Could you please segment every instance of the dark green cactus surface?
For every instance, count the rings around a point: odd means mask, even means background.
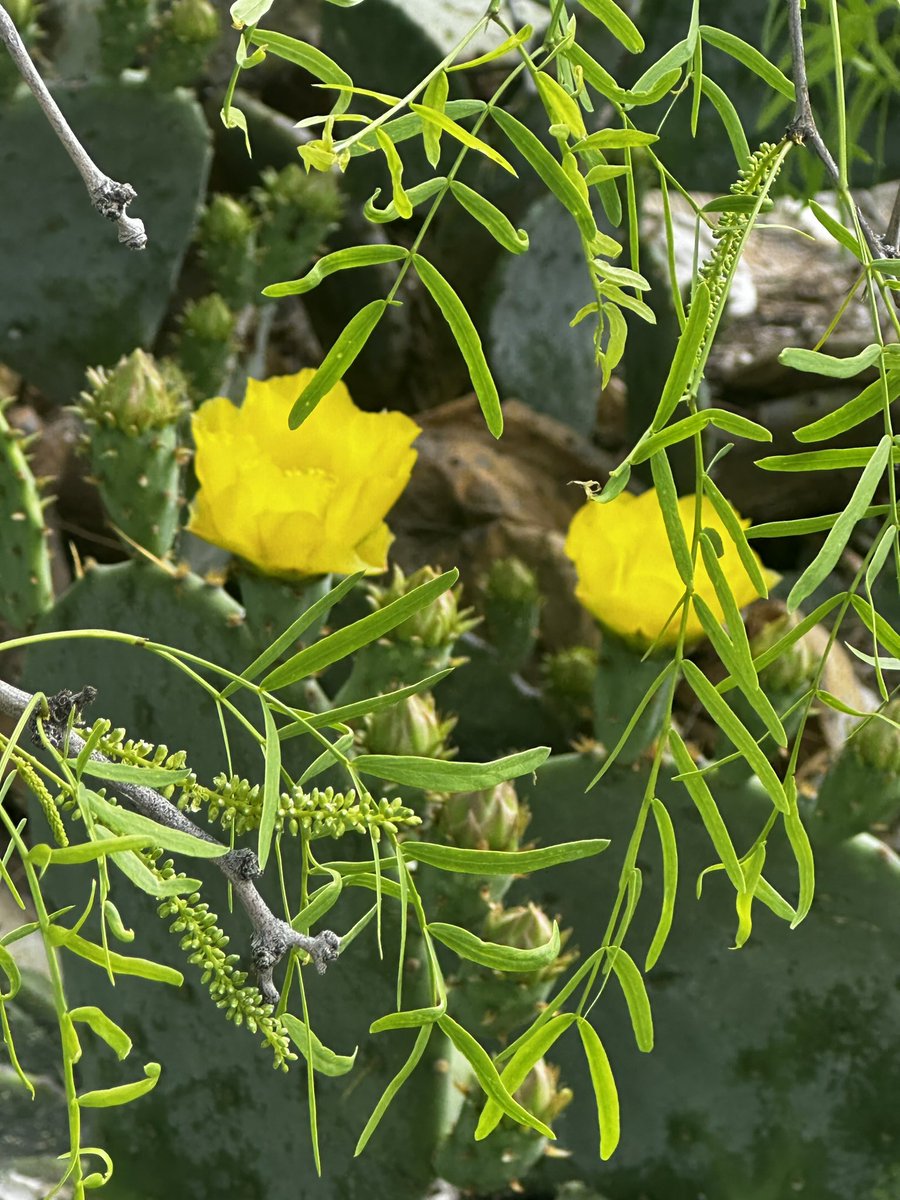
[[[696,876],[716,858],[697,813],[678,785],[666,785],[658,792],[674,820],[679,856],[679,887],[674,926],[660,960],[646,979],[657,1034],[652,1054],[637,1053],[624,1001],[609,987],[592,1014],[615,1071],[622,1108],[622,1139],[611,1161],[599,1162],[597,1122],[584,1060],[574,1039],[556,1042],[551,1055],[577,1098],[557,1122],[558,1148],[572,1152],[572,1158],[545,1158],[529,1180],[529,1191],[541,1195],[566,1180],[581,1179],[613,1200],[699,1200],[782,1200],[795,1195],[827,1200],[892,1200],[900,1194],[900,1132],[896,1118],[900,1081],[900,860],[881,842],[865,834],[817,852],[817,893],[810,916],[794,931],[757,904],[751,939],[741,951],[731,950],[735,931],[734,895],[719,872],[707,877],[700,902],[695,895]],[[596,790],[583,794],[598,765],[594,757],[569,755],[552,760],[540,771],[536,785],[518,789],[534,814],[528,833],[545,842],[600,835],[613,839],[603,858],[536,875],[521,890],[575,927],[570,944],[586,951],[597,945],[613,898],[619,868],[645,786],[643,772],[614,768]],[[661,865],[658,842],[651,827],[638,860],[644,887],[626,946],[641,964],[659,915]],[[737,846],[750,844],[771,808],[754,783],[732,786],[710,781]],[[795,867],[782,838],[769,838],[766,876],[789,900],[796,895]]]
[[[210,159],[210,134],[200,106],[186,93],[161,94],[139,83],[111,82],[56,87],[56,97],[82,142],[109,175],[131,183],[139,195],[132,212],[146,223],[148,247],[138,255],[117,244],[116,231],[93,212],[81,179],[30,94],[17,96],[2,112],[4,134],[0,154],[0,250],[6,282],[0,293],[0,358],[58,403],[71,402],[82,385],[86,366],[111,364],[122,354],[153,340],[164,318],[203,195]]]

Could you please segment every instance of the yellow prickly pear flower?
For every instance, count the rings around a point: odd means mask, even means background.
[[[572,518],[564,548],[578,571],[577,598],[607,629],[647,647],[662,633],[661,644],[675,644],[682,614],[668,620],[685,590],[671,552],[655,489],[639,495],[624,492],[607,504],[589,501]],[[719,516],[704,497],[700,527],[714,530],[720,537],[724,553],[719,564],[740,608],[747,605],[759,595],[740,561],[736,548]],[[722,609],[701,558],[694,570],[695,593],[703,598],[717,617],[723,618]],[[694,533],[695,496],[679,497],[678,510],[689,545]],[[705,636],[701,624],[692,607],[686,625],[686,641],[696,642]],[[774,585],[780,576],[762,567],[767,583]],[[751,523],[739,517],[742,528]]]
[[[392,536],[384,518],[407,485],[417,454],[410,446],[421,430],[412,419],[398,412],[366,413],[356,407],[343,383],[336,384],[296,432],[288,429],[289,410],[312,376],[313,371],[249,381],[241,408],[221,396],[203,403],[193,417],[195,465],[200,487],[193,504],[188,530],[248,561],[265,573],[282,576],[306,576],[328,573],[383,572]]]

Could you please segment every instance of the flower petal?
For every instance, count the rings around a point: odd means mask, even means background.
[[[573,517],[564,548],[575,565],[578,577],[576,594],[581,603],[605,626],[622,636],[649,645],[662,633],[662,644],[675,644],[682,614],[669,618],[684,593],[684,585],[678,575],[655,493],[650,490],[636,497],[625,491],[608,505],[589,500]],[[745,570],[729,534],[713,508],[705,500],[701,512],[701,526],[719,533],[724,548],[720,566],[740,608],[750,603],[758,594]],[[721,619],[723,612],[702,560],[698,559],[694,575],[695,590]],[[696,510],[695,496],[684,496],[678,500],[678,510],[689,544],[693,535]],[[702,627],[692,608],[685,625],[685,639],[688,644],[703,637]]]

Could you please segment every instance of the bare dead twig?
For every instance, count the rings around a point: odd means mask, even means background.
[[[787,129],[787,136],[801,144],[808,145],[821,160],[834,186],[840,191],[844,189],[839,169],[817,127],[811,106],[802,31],[801,0],[788,0],[789,12],[789,23],[795,92],[795,108],[793,117]],[[900,247],[897,243],[900,232],[900,191],[898,195],[885,235],[878,234],[872,227],[857,204],[853,202],[859,224],[871,252],[877,258],[900,258]]]
[[[126,208],[136,197],[137,193],[129,183],[115,181],[102,172],[92,160],[69,125],[34,65],[12,19],[0,3],[0,37],[50,124],[81,175],[94,208],[104,217],[117,223],[119,242],[131,249],[141,250],[147,245],[147,237],[143,222],[139,219],[127,215]]]

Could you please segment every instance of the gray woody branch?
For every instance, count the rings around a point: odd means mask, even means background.
[[[808,145],[821,160],[834,185],[840,190],[842,183],[839,168],[819,132],[812,111],[806,67],[801,15],[801,0],[789,0],[789,22],[795,92],[795,109],[793,118],[787,129],[787,135],[799,143]],[[900,258],[900,247],[897,243],[900,232],[900,192],[899,190],[885,236],[877,234],[854,201],[857,219],[870,250],[876,258]]]
[[[320,974],[338,956],[341,940],[329,929],[311,937],[295,931],[290,925],[273,915],[252,881],[261,875],[257,855],[250,849],[229,849],[223,846],[221,856],[212,859],[229,881],[249,917],[253,930],[251,949],[260,989],[266,1002],[276,1005],[280,997],[272,978],[274,969],[289,950],[297,949],[308,952]],[[151,788],[120,782],[105,785],[138,812],[162,825],[215,844],[216,839],[191,821],[170,801]],[[44,736],[55,749],[62,749],[70,711],[92,701],[96,693],[92,687],[75,694],[65,691],[48,698],[49,715],[42,722]],[[0,680],[0,713],[16,718],[21,716],[33,698],[30,694]],[[72,730],[68,738],[68,753],[76,757],[84,745],[84,740]],[[90,757],[99,762],[110,761],[96,750]]]
[[[10,55],[45,115],[82,177],[94,208],[104,217],[117,223],[119,241],[130,249],[141,250],[147,245],[147,237],[142,220],[127,215],[127,206],[138,195],[129,183],[113,180],[100,170],[87,153],[72,130],[35,67],[13,21],[4,7],[0,3],[0,36]]]

